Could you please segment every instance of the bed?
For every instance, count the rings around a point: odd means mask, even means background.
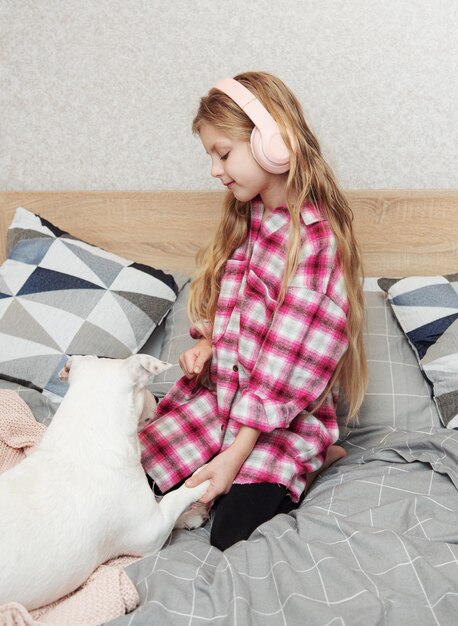
[[[317,479],[298,510],[265,523],[247,541],[238,543],[223,553],[209,546],[209,524],[195,531],[175,530],[160,553],[148,555],[125,568],[140,595],[138,608],[109,622],[114,626],[230,624],[290,625],[309,624],[395,625],[414,622],[419,626],[455,623],[458,610],[458,433],[452,420],[458,412],[458,248],[458,190],[359,190],[347,192],[365,261],[367,317],[366,344],[371,378],[358,423],[350,427],[341,422],[341,442],[348,454]],[[107,272],[118,263],[128,277],[140,271],[138,292],[151,279],[165,281],[172,293],[164,308],[152,315],[146,296],[136,308],[143,307],[142,324],[130,316],[134,307],[122,306],[132,331],[124,342],[107,320],[101,339],[110,337],[111,350],[148,351],[174,363],[180,350],[189,345],[185,304],[196,251],[216,226],[223,196],[222,192],[168,191],[160,192],[9,192],[0,194],[0,294],[0,388],[17,390],[40,422],[48,425],[62,393],[50,376],[38,379],[50,358],[42,352],[27,353],[29,345],[53,345],[53,368],[66,353],[39,306],[60,308],[66,287],[56,287],[52,304],[36,291],[22,289],[32,304],[8,314],[5,302],[13,281],[5,274],[29,263],[40,280],[65,272],[66,253],[39,267],[38,251],[44,239],[48,250],[56,246],[72,249],[86,268],[72,287],[90,293],[90,272],[95,272],[88,255],[96,246]],[[158,396],[164,395],[180,371],[174,366],[150,385]],[[78,337],[94,342],[94,353],[104,344],[95,332],[84,335],[80,328]],[[41,321],[50,340],[33,337],[33,324]],[[433,339],[425,339],[420,330],[440,326]],[[17,345],[24,351],[19,360],[7,356]],[[126,298],[125,276],[116,296]]]

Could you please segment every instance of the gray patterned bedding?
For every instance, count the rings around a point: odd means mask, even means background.
[[[160,553],[148,555],[125,569],[140,593],[140,604],[134,612],[110,622],[112,626],[251,625],[394,625],[413,623],[417,626],[457,623],[458,602],[458,431],[443,429],[430,390],[419,369],[411,349],[380,292],[366,292],[369,316],[367,339],[370,382],[358,425],[348,428],[342,423],[341,441],[348,455],[318,478],[299,509],[288,515],[280,515],[260,527],[248,541],[238,543],[223,553],[209,545],[210,520],[205,527],[194,531],[175,530]],[[3,381],[1,387],[16,388],[39,420],[49,424],[54,405],[37,393]]]
[[[414,460],[418,456],[433,459],[444,457],[444,442],[453,455],[439,470],[448,469],[453,475],[457,468],[458,433],[428,435],[428,445],[423,444],[419,455],[412,451],[412,445],[423,441],[425,435],[399,433],[393,438],[390,433],[381,434],[376,447],[363,449],[374,437],[374,430],[365,429],[349,439],[355,453],[319,481],[299,510],[291,515],[280,515],[258,529],[247,542],[242,542],[222,553],[209,546],[208,531],[177,532],[162,551],[128,567],[127,571],[141,594],[141,606],[133,614],[114,621],[115,625],[184,624],[299,625],[307,624],[396,625],[411,623],[422,625],[455,623],[458,607],[457,580],[458,552],[456,548],[458,496],[449,474],[435,472],[429,462]]]

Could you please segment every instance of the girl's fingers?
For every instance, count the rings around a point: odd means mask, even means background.
[[[193,378],[196,374],[193,372],[195,360],[196,359],[195,355],[190,354],[187,352],[185,352],[180,355],[179,359],[179,363],[181,368],[185,375],[189,378]]]
[[[179,360],[179,364],[183,372],[187,377],[188,375],[188,374],[187,370],[186,365],[183,358],[180,356]]]
[[[216,495],[214,492],[214,488],[213,490],[212,487],[209,487],[205,494],[197,501],[203,504],[208,504],[212,502],[215,499]]]
[[[195,487],[199,485],[206,480],[207,480],[211,479],[211,475],[205,469],[203,469],[195,474],[185,481],[185,486],[191,488],[191,487]]]
[[[193,373],[196,374],[200,373],[205,362],[205,360],[200,356],[196,358],[193,365]]]
[[[203,495],[198,501],[199,503],[206,504],[206,505],[210,503],[214,500],[215,500],[217,496],[221,494],[221,489],[218,489],[212,482]]]
[[[196,347],[187,350],[179,355],[179,363],[182,370],[187,377],[192,378],[201,373],[205,364],[211,358],[212,350],[203,350],[201,346],[197,345]]]

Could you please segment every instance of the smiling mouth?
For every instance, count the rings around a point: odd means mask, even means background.
[[[230,182],[225,185],[227,188],[231,188],[235,183],[235,181],[232,181]]]

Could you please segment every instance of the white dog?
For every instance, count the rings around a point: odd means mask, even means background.
[[[141,555],[160,549],[171,532],[178,517],[207,490],[209,480],[194,488],[182,487],[164,496],[158,504],[150,488],[140,462],[140,449],[137,430],[147,394],[144,388],[151,376],[170,366],[147,355],[136,355],[124,360],[101,359],[91,356],[71,357],[62,373],[71,385],[38,447],[21,463],[0,476],[0,604],[16,600],[30,610],[48,604],[78,588],[100,564],[120,554]]]

